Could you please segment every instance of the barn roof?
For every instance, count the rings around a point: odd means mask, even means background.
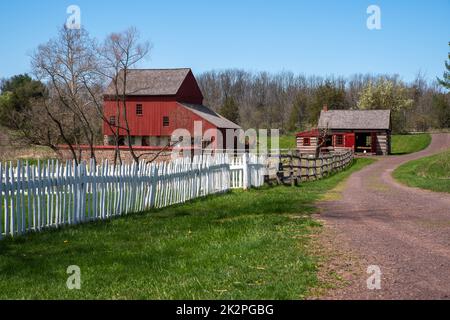
[[[381,129],[386,130],[390,129],[390,110],[331,110],[327,111],[322,111],[320,115],[318,128],[340,129]]]
[[[212,124],[218,128],[229,129],[240,129],[241,127],[205,106],[201,105],[192,104],[184,103],[179,103],[184,107],[194,113],[201,117]]]
[[[127,95],[133,95],[137,96],[144,95],[158,96],[169,95],[176,95],[191,69],[187,68],[183,68],[179,69],[129,69],[127,75]],[[112,81],[105,91],[105,95],[115,95],[115,89]],[[121,71],[119,75],[119,88],[123,87],[123,71]]]

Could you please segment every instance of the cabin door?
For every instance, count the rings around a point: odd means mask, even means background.
[[[345,134],[345,147],[348,148],[353,149],[351,150],[355,151],[355,133],[347,133],[349,134]]]
[[[375,154],[376,154],[377,150],[377,134],[374,132],[372,132],[371,135],[371,152]]]

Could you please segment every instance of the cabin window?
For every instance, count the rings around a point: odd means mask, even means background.
[[[371,146],[372,144],[372,137],[371,135],[367,135],[366,138],[366,146]]]
[[[136,107],[136,115],[141,116],[143,115],[143,108],[142,104],[137,104]]]
[[[335,138],[335,145],[338,146],[344,146],[344,136],[342,135],[336,135]]]
[[[165,116],[164,118],[163,116],[163,125],[164,127],[168,127],[170,124],[169,117]]]
[[[303,138],[303,146],[310,146],[311,144],[310,138]]]
[[[115,116],[111,116],[109,119],[109,122],[111,126],[115,126],[116,124],[116,118]]]

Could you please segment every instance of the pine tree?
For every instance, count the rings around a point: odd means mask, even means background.
[[[438,82],[445,88],[450,90],[450,52],[449,51],[448,57],[449,61],[447,61],[445,62],[446,70],[443,75],[443,79],[437,78]],[[450,47],[450,43],[449,41],[449,45]]]
[[[435,111],[437,117],[438,125],[441,128],[450,128],[450,98],[445,94],[435,94],[433,97],[432,101],[432,105]]]
[[[304,129],[303,126],[308,120],[306,115],[307,103],[308,99],[307,95],[303,93],[299,93],[294,100],[288,121],[288,131],[291,132]]]
[[[227,97],[224,102],[221,108],[220,109],[220,113],[222,116],[235,123],[239,123],[239,107],[238,105],[232,97]]]

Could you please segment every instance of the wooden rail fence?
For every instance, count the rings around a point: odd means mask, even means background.
[[[292,151],[285,154],[280,154],[278,163],[279,165],[278,171],[276,177],[274,177],[279,184],[285,184],[296,185],[304,181],[308,181],[321,179],[333,173],[344,169],[352,163],[354,156],[353,151],[348,151],[332,153],[322,155],[318,158],[308,155],[298,155]]]

